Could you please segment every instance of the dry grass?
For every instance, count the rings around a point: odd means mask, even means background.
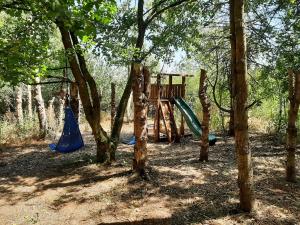
[[[295,184],[284,182],[284,151],[283,146],[275,145],[272,136],[257,134],[251,134],[251,144],[253,151],[253,157],[256,197],[256,210],[250,214],[242,213],[237,209],[238,199],[238,191],[236,181],[237,174],[233,143],[233,139],[226,139],[218,142],[216,146],[210,148],[210,161],[206,163],[198,163],[199,143],[190,139],[185,140],[182,144],[149,144],[149,172],[151,180],[147,182],[142,180],[131,173],[131,167],[133,146],[120,145],[117,155],[118,161],[110,166],[105,166],[93,164],[92,160],[95,154],[93,140],[90,134],[84,134],[86,145],[85,150],[65,155],[58,155],[50,152],[45,143],[34,143],[24,146],[2,147],[0,151],[1,156],[0,179],[0,224],[123,224],[157,224],[166,225],[212,224],[216,225],[247,224],[277,225],[294,224],[300,224],[300,186],[299,182]],[[132,131],[125,128],[124,135],[130,135]]]

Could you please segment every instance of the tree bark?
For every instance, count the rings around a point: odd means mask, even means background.
[[[289,71],[289,96],[290,106],[288,114],[287,140],[286,148],[287,152],[286,169],[286,180],[290,182],[296,182],[296,169],[295,154],[297,142],[297,133],[296,122],[299,109],[300,99],[300,72],[294,73],[291,71]]]
[[[77,83],[73,82],[72,84],[71,82],[70,89],[70,105],[75,117],[78,123],[79,113],[79,100],[78,91],[78,87]]]
[[[115,83],[111,83],[111,130],[113,126],[113,125],[116,112],[116,101],[115,97],[116,99],[115,92]]]
[[[27,100],[28,114],[28,118],[31,119],[33,118],[32,107],[32,99],[31,86],[29,85],[27,85]]]
[[[206,79],[207,79],[206,71],[202,69],[201,70],[200,78],[199,91],[199,97],[202,107],[203,116],[202,125],[201,147],[200,154],[200,161],[208,161],[208,155],[209,141],[208,136],[209,138],[209,132],[210,112],[210,103],[206,93],[207,89]]]
[[[140,64],[136,63],[133,67],[133,72],[134,76],[133,87],[134,115],[134,134],[136,139],[136,143],[134,149],[133,170],[142,176],[147,175],[145,170],[147,161],[147,141],[148,137],[147,132],[147,113],[148,101],[150,89],[150,72],[145,66],[141,72]]]
[[[63,127],[64,111],[64,98],[59,97],[59,106],[57,118],[58,122],[59,129],[61,129]]]
[[[279,133],[280,133],[282,126],[282,116],[284,115],[282,115],[284,107],[283,109],[283,93],[281,89],[279,89],[278,97],[279,97],[278,113],[278,121],[276,127],[277,125],[276,132]]]
[[[235,33],[232,34],[236,41],[235,50],[235,58],[233,58],[235,67],[233,79],[234,109],[235,140],[235,145],[237,157],[238,169],[238,181],[240,192],[240,206],[243,211],[249,212],[253,209],[254,201],[253,178],[253,172],[251,156],[251,150],[249,146],[248,127],[248,116],[247,107],[248,89],[246,76],[247,76],[246,46],[244,14],[244,0],[231,0],[231,5],[230,9],[231,16],[234,16]]]
[[[133,102],[132,93],[131,93],[129,98],[128,101],[126,108],[126,116],[127,122],[132,122],[133,120]]]
[[[234,5],[234,0],[230,0],[230,30],[231,36],[230,34],[231,52],[231,71],[228,80],[230,95],[230,107],[229,120],[228,135],[230,136],[234,136],[234,108],[234,87],[235,89],[233,80],[235,76],[236,60],[236,44],[235,25]]]
[[[23,103],[22,99],[23,93],[22,89],[22,85],[20,83],[20,85],[16,87],[16,114],[17,122],[20,124],[24,123],[23,122],[23,114],[22,103]]]
[[[47,133],[47,125],[48,127],[47,120],[45,106],[44,101],[42,96],[41,87],[40,85],[35,85],[32,91],[32,92],[34,100],[37,110],[38,118],[39,122],[40,134],[40,138],[45,138],[45,137]],[[36,78],[36,83],[39,83],[41,79],[37,78]]]
[[[48,107],[47,111],[48,117],[48,126],[52,128],[56,127],[55,126],[55,116],[54,105],[55,97],[51,98],[48,102]]]

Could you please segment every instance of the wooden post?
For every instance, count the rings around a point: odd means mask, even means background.
[[[161,92],[160,88],[161,84],[161,79],[160,74],[157,74],[157,93],[156,112],[154,124],[154,136],[155,142],[159,142],[160,140],[160,98]]]
[[[295,154],[297,142],[297,133],[296,122],[299,109],[300,99],[300,72],[294,73],[293,71],[289,71],[289,96],[290,106],[288,114],[288,118],[287,139],[286,148],[287,152],[286,169],[286,180],[290,182],[296,182],[296,171]]]
[[[147,110],[149,98],[150,88],[150,74],[149,70],[145,67],[141,71],[141,64],[135,63],[133,67],[133,90],[134,112],[134,133],[136,140],[134,147],[133,170],[142,176],[147,176],[146,172],[147,154]]]
[[[173,111],[174,111],[173,108],[174,108],[172,103],[171,100],[172,102],[173,92],[173,76],[171,75],[169,75],[169,85],[168,96],[169,100],[171,103],[171,109],[170,114],[172,110]],[[169,118],[170,125],[171,139],[172,140],[176,139],[177,138],[173,135],[175,134],[174,127],[175,126],[171,125],[172,122]]]
[[[173,84],[172,80],[173,76],[169,75],[169,85],[168,96],[169,100],[172,96],[172,82]]]
[[[115,91],[115,83],[112,82],[111,85],[111,130],[113,126],[113,125],[116,112],[116,106]]]
[[[209,138],[209,132],[210,112],[210,103],[206,93],[207,89],[206,79],[207,79],[206,71],[202,69],[201,70],[199,86],[199,96],[202,107],[203,116],[202,125],[201,147],[200,154],[200,161],[208,161],[208,155],[209,141],[208,136]]]
[[[182,76],[182,96],[183,100],[185,98],[185,94],[186,90],[185,91],[186,85],[186,77],[184,76]],[[184,136],[184,117],[182,113],[181,114],[181,119],[180,134],[182,136]]]

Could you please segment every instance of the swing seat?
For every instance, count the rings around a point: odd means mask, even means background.
[[[74,151],[78,150],[84,146],[84,144],[81,133],[80,132],[78,124],[76,120],[73,112],[70,107],[66,107],[65,110],[65,118],[63,131],[61,136],[57,144],[49,144],[50,149],[55,152],[66,153],[74,152]]]

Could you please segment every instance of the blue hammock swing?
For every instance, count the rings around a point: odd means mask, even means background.
[[[52,151],[63,153],[69,153],[78,150],[84,146],[84,144],[80,131],[79,126],[76,120],[73,112],[70,106],[65,107],[65,115],[64,126],[62,134],[57,144],[49,144],[49,146]]]

